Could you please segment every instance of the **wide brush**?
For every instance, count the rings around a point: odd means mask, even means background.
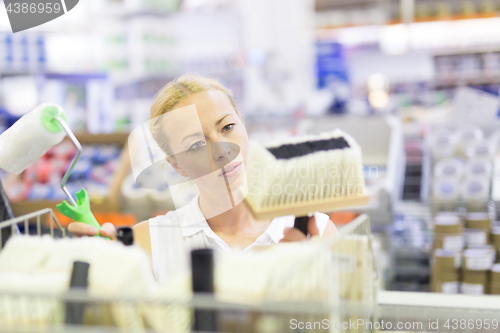
[[[340,130],[335,130],[331,132],[292,138],[286,142],[279,142],[264,146],[254,144],[249,153],[248,178],[248,194],[244,200],[256,219],[271,219],[275,217],[287,215],[296,215],[295,226],[307,234],[308,213],[316,211],[329,212],[355,206],[367,205],[369,199],[365,187],[362,163],[361,149],[352,137]]]

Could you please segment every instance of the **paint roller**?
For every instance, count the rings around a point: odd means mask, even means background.
[[[100,226],[91,211],[88,194],[83,188],[76,194],[77,202],[67,188],[66,183],[82,152],[82,147],[69,127],[63,109],[58,105],[50,103],[43,103],[25,115],[0,135],[0,168],[15,174],[20,173],[44,154],[52,147],[60,143],[67,134],[77,151],[61,181],[61,187],[69,200],[70,204],[65,200],[56,206],[62,214],[76,221],[83,222],[97,228],[99,233]]]

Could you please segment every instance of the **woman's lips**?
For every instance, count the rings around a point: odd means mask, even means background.
[[[230,177],[234,176],[240,172],[242,162],[238,162],[240,163],[234,163],[226,166],[221,170],[225,170],[220,174],[219,173],[219,177],[221,176]]]

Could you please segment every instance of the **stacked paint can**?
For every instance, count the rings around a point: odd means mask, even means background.
[[[432,259],[432,266],[431,287],[433,292],[452,293],[459,293],[460,279],[459,269],[461,266],[461,255],[464,245],[464,239],[462,221],[458,214],[451,212],[440,212],[434,219],[435,235],[433,247],[434,251],[434,255]]]
[[[492,230],[492,234],[491,232],[493,246],[495,247],[497,258],[498,259],[500,260],[500,227],[493,227]]]
[[[468,248],[475,248],[485,246],[490,243],[491,223],[488,213],[484,212],[473,212],[467,214],[464,233],[465,239],[465,246]]]
[[[466,249],[463,254],[462,277],[461,289],[459,290],[464,294],[469,294],[480,295],[489,293],[489,283],[488,278],[489,272],[492,267],[495,260],[495,252],[492,246],[488,245],[488,246]]]
[[[446,293],[459,293],[460,282],[459,269],[461,265],[461,251],[449,251],[441,249],[436,249],[434,253],[433,273],[431,279],[431,283],[432,291]]]
[[[500,295],[500,264],[496,264],[491,268],[490,275],[490,293],[493,294]]]
[[[432,260],[432,269],[431,286],[433,292],[473,294],[478,295],[493,293],[500,293],[500,264],[494,265],[496,257],[500,259],[498,254],[500,249],[500,226],[493,225],[487,212],[472,212],[467,214],[464,223],[458,214],[451,212],[439,212],[434,219],[435,232],[434,253]]]
[[[435,230],[434,249],[443,249],[449,251],[462,251],[464,244],[464,238],[463,231],[462,222],[461,218],[457,214],[450,212],[444,213],[438,213],[434,220]]]

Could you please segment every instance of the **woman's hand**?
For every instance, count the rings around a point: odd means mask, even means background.
[[[78,237],[85,236],[93,236],[97,235],[98,230],[94,227],[82,222],[73,222],[68,225],[68,231],[72,234]],[[112,240],[116,240],[117,238],[116,236],[117,234],[115,226],[111,223],[107,222],[109,223],[105,223],[101,226],[100,233],[101,237],[108,237]]]
[[[307,236],[297,228],[286,228],[284,231],[284,238],[280,240],[280,243],[285,242],[295,242],[302,241],[307,239]],[[316,225],[315,219],[314,215],[308,219],[307,229],[310,236],[319,236],[319,231]]]

